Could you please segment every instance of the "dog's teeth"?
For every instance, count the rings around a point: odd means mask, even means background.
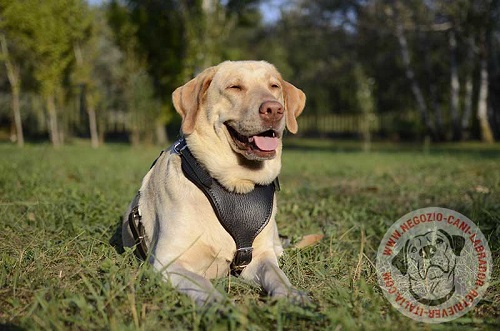
[[[248,139],[248,143],[249,141],[250,143],[254,141],[254,138],[253,137],[249,137]]]

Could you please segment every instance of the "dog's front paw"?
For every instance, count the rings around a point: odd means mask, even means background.
[[[312,304],[312,302],[310,297],[307,292],[296,290],[298,289],[292,288],[287,297],[288,300],[292,303],[296,305],[302,306],[306,306]]]
[[[306,292],[302,291],[300,291],[292,287],[293,288],[282,289],[278,289],[270,293],[271,297],[275,298],[276,299],[285,299],[292,303],[293,304],[297,305],[304,306],[311,304],[311,300],[309,296]]]
[[[197,306],[201,307],[204,306],[211,306],[215,304],[221,304],[228,300],[219,292],[215,290],[208,293],[209,292],[201,292],[196,294],[193,298]]]

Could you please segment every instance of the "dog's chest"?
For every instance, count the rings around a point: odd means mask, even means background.
[[[185,139],[181,138],[174,145],[173,149],[181,158],[181,167],[184,174],[192,183],[202,191],[212,206],[216,216],[223,228],[230,234],[236,245],[236,254],[232,260],[231,268],[236,271],[240,271],[251,262],[253,253],[253,242],[256,237],[268,223],[271,217],[273,210],[275,189],[279,186],[277,179],[272,183],[264,186],[260,185],[255,185],[254,189],[247,193],[243,194],[230,191],[225,188],[204,169],[193,156],[188,147]]]
[[[179,258],[185,261],[191,261],[189,267],[194,272],[209,278],[216,278],[224,276],[228,274],[230,268],[230,264],[236,252],[236,245],[231,237],[220,224],[211,210],[210,204],[200,203],[194,210],[199,213],[197,218],[193,220],[191,227],[183,227],[177,229],[176,238],[177,245],[170,245],[169,250],[173,249],[181,254]],[[205,217],[198,217],[203,214]]]
[[[207,190],[201,190],[198,185],[186,177],[181,165],[180,158],[174,154],[169,157],[167,169],[156,169],[158,174],[167,174],[166,180],[160,188],[164,191],[157,203],[161,210],[159,219],[163,235],[166,240],[162,240],[156,251],[168,252],[169,259],[177,259],[186,261],[192,271],[210,278],[219,277],[228,273],[231,263],[236,255],[237,247],[249,250],[250,257],[247,263],[251,261],[253,241],[256,237],[267,224],[272,215],[274,202],[274,184],[256,189],[254,194],[246,195],[247,202],[242,199],[243,195],[231,194],[227,195],[221,185],[211,185]],[[259,203],[263,194],[267,204]],[[208,195],[212,195],[212,200],[208,199]],[[220,222],[225,217],[228,221]]]

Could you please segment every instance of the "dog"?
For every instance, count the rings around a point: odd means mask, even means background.
[[[408,274],[409,280],[409,287],[411,295],[419,302],[431,306],[437,306],[447,301],[455,293],[455,273],[456,259],[460,254],[465,244],[465,238],[458,235],[451,235],[445,231],[441,229],[426,232],[407,240],[404,246],[392,260],[392,265],[396,267],[404,277]]]
[[[152,264],[176,289],[192,298],[199,306],[225,300],[223,295],[214,288],[210,279],[226,276],[231,272],[260,285],[270,296],[278,298],[286,297],[292,300],[303,300],[307,295],[294,288],[277,263],[283,251],[275,222],[277,178],[281,168],[282,139],[285,128],[293,134],[298,131],[297,118],[304,109],[306,97],[302,91],[283,79],[275,67],[265,61],[227,61],[203,71],[193,79],[175,90],[172,95],[174,107],[182,117],[181,132],[182,138],[160,155],[144,178],[138,194],[129,207],[122,222],[122,239],[125,247],[135,247],[141,256]]]

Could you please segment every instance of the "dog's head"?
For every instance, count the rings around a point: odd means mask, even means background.
[[[464,237],[457,235],[450,235],[445,230],[440,229],[436,231],[430,231],[407,240],[403,249],[393,258],[392,263],[403,275],[409,274],[410,279],[417,280],[432,280],[445,277],[453,272],[456,261],[456,257],[460,255],[465,243]]]
[[[197,134],[217,144],[219,149],[228,148],[250,161],[263,161],[275,158],[281,149],[281,139],[286,125],[290,132],[296,133],[298,129],[296,118],[300,115],[305,105],[305,94],[300,90],[284,80],[274,66],[264,61],[228,61],[205,70],[192,80],[175,90],[173,94],[173,102],[176,110],[183,117],[182,130],[184,135]]]

